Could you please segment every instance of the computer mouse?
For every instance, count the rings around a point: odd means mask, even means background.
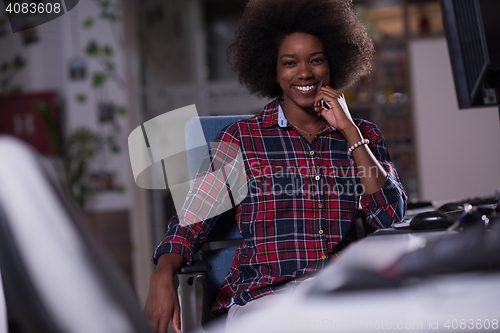
[[[445,229],[457,221],[451,216],[439,211],[429,211],[427,212],[419,213],[411,220],[410,225],[410,229],[415,230]]]
[[[444,213],[457,212],[462,212],[464,209],[464,205],[463,203],[455,202],[451,202],[442,205],[436,210]]]

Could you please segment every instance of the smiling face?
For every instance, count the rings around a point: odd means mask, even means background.
[[[278,49],[277,74],[277,80],[283,91],[284,104],[288,109],[300,107],[302,109],[309,109],[313,107],[314,100],[319,91],[320,87],[328,85],[330,81],[330,74],[328,60],[323,44],[320,39],[312,35],[304,33],[295,33],[285,37]]]

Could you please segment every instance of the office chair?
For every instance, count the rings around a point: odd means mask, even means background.
[[[8,319],[8,332],[13,333],[111,333],[150,332],[148,324],[133,290],[115,264],[96,242],[73,203],[69,202],[61,187],[55,170],[50,163],[43,159],[31,148],[19,140],[12,137],[2,136],[0,140],[0,185],[0,260],[0,268]],[[5,323],[0,322],[0,331],[4,333]]]
[[[207,324],[216,318],[210,313],[217,294],[232,265],[234,253],[243,240],[237,229],[234,207],[233,210],[227,211],[219,216],[215,225],[208,237],[206,245],[200,251],[200,259],[189,265],[184,265],[179,272],[179,296],[181,304],[181,325],[184,332],[204,332],[209,329]],[[240,115],[236,116],[220,116],[200,117],[187,122],[185,129],[188,166],[190,179],[193,179],[201,166],[210,145],[222,129],[238,120],[250,117],[252,115]],[[202,279],[203,292],[202,301],[201,327],[198,327],[196,316],[196,280],[201,277]],[[200,123],[208,146],[204,153],[198,149],[193,149],[199,140],[194,139],[194,129],[199,127]]]

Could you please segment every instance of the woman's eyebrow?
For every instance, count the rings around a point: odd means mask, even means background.
[[[320,51],[316,52],[309,54],[312,56],[321,55],[319,54],[324,55],[326,54],[322,51]]]
[[[284,54],[278,59],[281,59],[285,57],[294,57],[297,55],[295,54]]]
[[[285,57],[292,57],[292,58],[296,56],[295,52],[294,54],[284,54],[278,59],[281,59]],[[322,51],[317,51],[319,52],[314,52],[309,55],[311,56],[315,56],[320,54],[324,55],[325,53]]]

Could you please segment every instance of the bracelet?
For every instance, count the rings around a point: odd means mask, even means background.
[[[350,154],[357,148],[363,145],[365,145],[369,144],[369,140],[367,139],[362,139],[362,140],[356,143],[350,147],[348,149],[348,154]]]

